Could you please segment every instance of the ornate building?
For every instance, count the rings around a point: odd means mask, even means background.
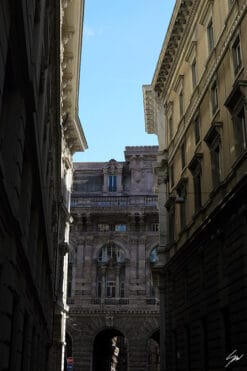
[[[246,218],[247,166],[246,158],[247,152],[246,109],[247,87],[247,58],[246,39],[247,29],[247,0],[219,0],[183,1],[177,0],[151,85],[143,87],[146,129],[150,133],[156,133],[159,140],[159,150],[156,166],[156,173],[160,180],[158,185],[160,223],[160,244],[158,250],[159,261],[155,266],[155,272],[159,272],[161,303],[161,370],[222,370],[227,364],[226,358],[233,352],[236,357],[230,367],[245,370],[247,365],[246,349],[247,337],[247,288],[246,284],[247,258],[246,242],[247,238]]]
[[[64,340],[65,310],[66,276],[61,273],[66,270],[66,256],[69,227],[69,204],[71,179],[72,153],[86,149],[86,142],[77,115],[78,86],[83,8],[83,1],[39,1],[4,1],[0,1],[0,206],[0,370],[12,371],[31,370],[59,370],[63,369],[62,352]]]
[[[71,232],[71,252],[69,260],[68,295],[70,307],[68,329],[74,364],[74,370],[96,371],[113,370],[128,370],[133,371],[158,370],[159,356],[158,334],[159,330],[159,302],[151,274],[151,267],[157,259],[156,248],[158,241],[158,220],[157,197],[154,193],[154,179],[152,165],[157,155],[157,146],[149,147],[126,147],[125,162],[118,162],[113,159],[105,163],[74,163],[74,181],[72,197],[72,215],[74,220]]]

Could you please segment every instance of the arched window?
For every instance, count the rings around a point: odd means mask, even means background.
[[[108,244],[103,246],[100,251],[98,261],[102,263],[110,264],[119,263],[123,263],[125,260],[124,254],[121,248],[116,245],[113,243],[108,243]]]
[[[156,247],[152,249],[149,256],[149,260],[151,264],[153,264],[157,262],[158,260],[157,247]]]

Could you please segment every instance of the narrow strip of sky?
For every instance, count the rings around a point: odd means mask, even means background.
[[[151,83],[154,71],[174,6],[176,0],[85,0],[84,24],[81,65],[79,105],[79,114],[89,147],[85,152],[75,154],[74,160],[83,162],[108,161],[113,158],[121,162],[124,158],[124,146],[147,145],[157,145],[156,135],[149,135],[145,133],[144,115],[142,91],[142,85]]]

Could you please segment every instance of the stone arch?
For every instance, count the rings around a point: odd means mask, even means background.
[[[156,328],[150,335],[147,340],[147,370],[150,371],[159,371],[160,369],[160,329],[158,328],[159,329]]]
[[[97,331],[97,333],[93,340],[93,358],[92,371],[106,371],[110,370],[115,371],[116,369],[119,371],[127,371],[128,355],[128,344],[127,339],[121,331],[115,327],[105,327],[102,329]]]

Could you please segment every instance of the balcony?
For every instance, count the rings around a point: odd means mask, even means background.
[[[96,197],[75,197],[73,196],[71,200],[71,207],[75,208],[75,207],[79,208],[90,209],[94,208],[95,209],[107,209],[114,208],[123,209],[136,207],[140,208],[141,207],[148,207],[157,208],[157,196],[129,196],[131,197],[126,196]]]
[[[128,305],[129,303],[129,299],[125,298],[94,298],[96,299],[92,299],[92,304],[111,305]]]
[[[103,305],[119,306],[126,305],[143,308],[144,305],[145,307],[145,304],[149,306],[154,306],[159,309],[159,299],[153,297],[149,298],[151,297],[144,299],[146,298],[140,299],[134,298],[128,299],[130,298],[93,298],[91,302],[91,304],[105,306]]]

